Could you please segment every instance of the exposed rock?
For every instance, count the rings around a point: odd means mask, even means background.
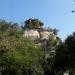
[[[35,40],[39,39],[44,40],[48,40],[50,37],[51,36],[53,35],[53,32],[52,32],[45,30],[39,32],[37,29],[27,29],[24,31],[24,35],[22,36],[32,39],[30,40]]]
[[[26,29],[24,32],[23,37],[26,37],[34,41],[35,45],[35,47],[40,47],[46,52],[44,53],[48,53],[49,49],[48,44],[49,46],[48,41],[49,40],[51,39],[49,38],[56,40],[56,37],[53,32],[46,29],[41,29],[38,28],[34,29]],[[55,52],[53,48],[52,50],[54,51],[50,51],[50,52],[52,56]],[[59,43],[58,42],[58,44],[59,44]]]
[[[37,30],[33,29],[26,29],[24,32],[23,36],[28,38],[32,40],[35,40],[40,38],[39,32]]]
[[[40,34],[41,38],[40,36],[41,40],[48,40],[50,37],[51,36],[53,35],[53,32],[47,31],[41,31]]]

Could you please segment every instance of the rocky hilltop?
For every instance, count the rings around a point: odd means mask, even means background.
[[[57,40],[56,39],[56,35],[55,35],[53,30],[49,28],[47,29],[43,27],[43,23],[36,19],[29,19],[26,21],[24,22],[26,23],[24,32],[23,37],[25,37],[31,39],[33,41],[35,41],[35,46],[38,46],[44,48],[45,51],[49,50],[48,49],[48,44],[50,40],[51,39]]]
[[[39,32],[40,28],[39,30],[37,29],[26,29],[24,32],[23,36],[31,39],[32,40],[39,40],[37,39],[43,40],[47,40],[51,37],[49,36],[53,36],[54,35],[53,32],[49,31],[45,29],[43,29],[40,31]]]

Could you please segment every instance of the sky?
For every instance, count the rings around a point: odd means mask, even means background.
[[[73,32],[75,31],[75,13],[70,12],[73,10],[75,10],[75,2],[72,0],[0,0],[0,19],[3,19],[7,21],[11,21],[16,22],[20,24],[21,24],[26,20],[30,18],[36,18],[40,20],[44,23],[44,27],[45,27],[48,28],[46,27],[57,28],[59,30],[58,35],[63,41],[68,35],[69,35]]]

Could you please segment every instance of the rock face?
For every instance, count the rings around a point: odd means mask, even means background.
[[[44,30],[46,31],[42,31],[41,30],[40,35],[41,40],[48,40],[50,37],[51,36],[53,35],[53,32],[48,31]]]
[[[28,38],[32,40],[36,40],[39,39],[44,40],[48,40],[50,37],[51,36],[53,35],[53,32],[48,31],[44,30],[39,32],[37,29],[27,29],[24,31],[24,35],[23,36]]]
[[[26,31],[25,29],[23,36],[28,38],[32,40],[35,40],[40,38],[39,32],[37,30],[33,29],[27,29]]]
[[[24,32],[23,37],[26,37],[30,39],[35,42],[35,47],[41,47],[45,52],[46,53],[47,53],[49,49],[48,46],[48,41],[51,37],[52,38],[56,39],[52,31],[51,31],[44,29],[26,29]],[[50,52],[53,53],[55,52]]]

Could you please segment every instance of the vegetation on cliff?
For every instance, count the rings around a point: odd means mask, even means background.
[[[36,40],[34,41],[33,41],[25,37],[23,37],[24,31],[26,28],[29,29],[39,29],[39,28],[43,29],[43,23],[37,19],[28,19],[27,21],[26,19],[24,26],[22,26],[17,23],[8,22],[4,20],[0,20],[0,75],[63,75],[64,72],[68,71],[69,74],[72,75],[75,73],[75,33],[72,33],[74,34],[68,36],[64,42],[62,42],[60,38],[55,35],[58,33],[56,29],[51,29],[51,32],[52,30],[54,34],[48,39],[46,40],[40,40],[39,38],[37,42]],[[38,46],[34,45],[39,42],[38,41],[40,41],[41,42],[43,46],[38,47]],[[50,31],[50,27],[48,30]],[[55,36],[57,37],[55,37],[54,39],[54,35]]]

